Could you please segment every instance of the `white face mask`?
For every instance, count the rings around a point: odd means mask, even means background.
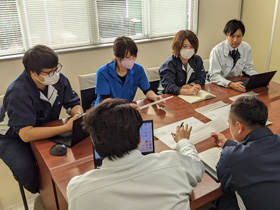
[[[59,73],[55,72],[53,76],[50,77],[49,75],[45,76],[39,75],[44,78],[44,81],[39,80],[37,77],[35,77],[38,81],[44,85],[52,85],[56,84],[59,80],[60,76]]]
[[[194,49],[181,49],[180,52],[181,57],[185,59],[190,59],[194,54]]]

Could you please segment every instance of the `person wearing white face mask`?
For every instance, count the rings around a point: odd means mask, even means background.
[[[78,95],[72,89],[68,80],[64,75],[60,73],[62,65],[58,63],[58,56],[53,50],[46,46],[42,45],[36,45],[25,53],[22,61],[25,69],[9,86],[5,94],[3,104],[0,109],[0,123],[4,118],[7,113],[9,119],[8,124],[10,127],[5,135],[0,135],[0,157],[10,168],[16,180],[22,184],[27,190],[33,193],[39,192],[39,183],[38,168],[30,146],[29,142],[37,140],[46,139],[66,132],[72,130],[74,120],[83,112]],[[59,119],[59,116],[63,106],[71,117],[66,124],[60,126],[48,127],[40,127],[41,124]]]
[[[173,39],[172,43],[172,47],[173,55],[169,56],[165,61],[159,70],[160,78],[160,82],[159,91],[162,90],[162,93],[167,93],[175,95],[190,95],[197,94],[201,90],[201,86],[205,84],[206,73],[205,72],[202,59],[196,54],[198,49],[199,43],[197,36],[193,32],[189,30],[180,30]]]
[[[143,92],[149,100],[154,101],[160,100],[161,96],[157,95],[152,91],[143,67],[135,62],[137,55],[138,49],[136,44],[131,38],[123,36],[115,39],[114,43],[113,48],[115,59],[111,62],[104,65],[99,68],[96,73],[96,86],[95,93],[97,94],[97,98],[95,102],[95,107],[104,100],[108,100],[112,98],[120,98],[125,99],[130,102],[134,99],[138,86]],[[166,102],[157,103],[159,106],[164,107]],[[132,105],[138,108],[138,106],[132,103]]]

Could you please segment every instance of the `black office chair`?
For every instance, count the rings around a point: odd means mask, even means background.
[[[92,103],[96,100],[97,96],[95,93],[95,81],[96,73],[90,73],[92,74],[78,75],[78,77],[80,86],[80,90],[82,106],[83,110],[85,111],[91,107]]]
[[[25,210],[28,210],[28,206],[25,194],[23,186],[20,182],[19,185],[19,186],[22,198]]]
[[[152,68],[147,68],[146,71],[147,75],[150,85],[151,90],[153,90],[157,95],[158,91],[159,81],[160,81],[159,70],[160,67],[154,67]]]

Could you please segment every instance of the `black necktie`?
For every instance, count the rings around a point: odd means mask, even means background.
[[[232,70],[236,64],[238,59],[240,58],[240,54],[238,50],[233,50],[229,53],[230,55],[233,59],[233,65]]]
[[[236,54],[236,50],[232,50],[230,53],[230,55],[233,59],[235,62]]]

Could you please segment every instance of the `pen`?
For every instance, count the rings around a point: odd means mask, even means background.
[[[184,124],[184,122],[182,122],[180,126],[180,129]]]

